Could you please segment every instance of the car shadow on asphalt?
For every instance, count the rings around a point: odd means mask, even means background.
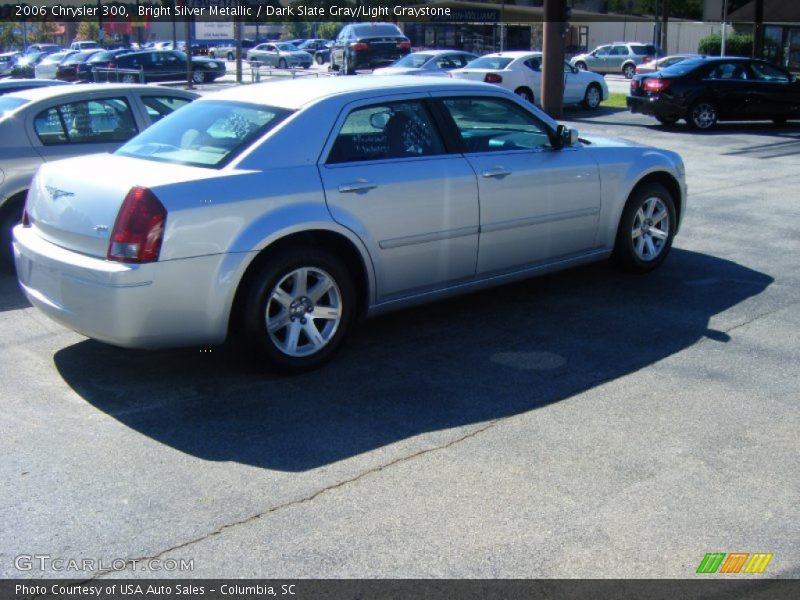
[[[280,377],[243,363],[236,353],[223,348],[164,351],[121,350],[89,340],[58,350],[53,361],[64,381],[91,405],[141,434],[184,453],[207,460],[232,461],[268,469],[296,472],[316,468],[425,433],[498,419],[542,407],[635,372],[707,338],[716,343],[727,343],[729,334],[709,329],[709,319],[764,291],[774,281],[770,276],[714,256],[676,249],[659,271],[643,276],[626,275],[605,264],[597,264],[412,309],[363,322],[334,362],[317,371],[294,377]]]
[[[3,270],[0,274],[0,312],[25,308],[31,306],[19,286],[15,273],[9,273]]]

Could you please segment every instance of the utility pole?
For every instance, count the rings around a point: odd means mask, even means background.
[[[565,0],[544,0],[543,49],[542,82],[542,94],[541,103],[544,110],[553,118],[561,118],[563,108],[564,70],[564,37],[567,25]],[[535,95],[537,90],[533,90]]]
[[[191,52],[191,27],[190,18],[186,17],[184,24],[185,44],[185,52],[187,59],[186,69],[187,75],[187,89],[193,89],[193,68]]]
[[[238,19],[234,22],[236,45],[236,79],[237,83],[241,84],[243,80],[242,67],[242,54],[243,24],[242,19]]]
[[[665,53],[669,54],[668,49],[668,25],[670,5],[670,0],[662,0],[662,17],[661,38],[661,42],[660,46]]]
[[[754,10],[755,8],[754,23],[752,56],[755,58],[761,58],[763,55],[764,37],[763,18],[763,0],[755,0]]]
[[[723,0],[722,8],[721,29],[721,51],[720,55],[725,57],[726,53],[726,31],[727,9],[727,0]]]

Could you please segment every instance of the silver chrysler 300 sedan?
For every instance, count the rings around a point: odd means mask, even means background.
[[[22,223],[13,230],[17,275],[30,301],[53,319],[87,336],[121,346],[145,348],[218,343],[234,332],[258,349],[272,365],[291,372],[324,363],[342,343],[355,318],[610,257],[632,271],[648,271],[665,260],[685,208],[684,165],[676,153],[609,139],[584,140],[511,92],[487,84],[430,78],[384,77],[274,82],[235,88],[201,98],[150,127],[114,153],[65,160],[44,165],[34,179]]]

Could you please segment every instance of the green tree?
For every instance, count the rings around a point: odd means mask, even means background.
[[[338,22],[324,22],[319,24],[317,31],[318,38],[333,39],[338,33],[341,29],[344,23]]]
[[[54,23],[47,21],[43,21],[38,24],[38,28],[34,35],[36,42],[53,42],[56,35],[57,27]]]
[[[6,50],[10,50],[14,48],[20,48],[22,45],[22,35],[13,33],[15,28],[22,29],[22,24],[18,22],[10,22],[0,22],[0,48]]]

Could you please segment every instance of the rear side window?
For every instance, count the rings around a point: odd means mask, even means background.
[[[184,106],[191,101],[183,97],[165,96],[143,96],[141,99],[145,107],[151,122],[154,123],[167,115]]]
[[[445,153],[444,145],[435,126],[422,103],[414,101],[381,104],[356,109],[349,114],[335,141],[328,158],[328,164],[437,155]]]
[[[66,104],[43,111],[34,119],[34,127],[42,145],[52,145],[70,143],[109,143],[126,141],[139,132],[127,101],[121,98],[109,99],[84,101]]]
[[[508,57],[500,57],[484,56],[486,57],[481,57],[470,62],[467,66],[469,68],[500,70],[502,70],[511,63],[513,59]]]
[[[634,54],[641,56],[649,55],[652,56],[656,53],[654,46],[644,46],[632,45],[631,48]]]

